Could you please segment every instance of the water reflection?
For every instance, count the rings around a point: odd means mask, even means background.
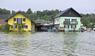
[[[25,34],[24,35],[18,34],[8,34],[0,33],[0,56],[95,56],[95,32],[86,32],[80,33],[78,32],[74,33],[76,32],[65,33],[59,32],[55,33],[47,32],[37,32],[39,33],[31,34],[27,34],[29,35]]]
[[[14,56],[27,56],[27,52],[26,52],[29,46],[29,36],[26,37],[25,35],[11,35],[10,37],[9,35],[10,42],[9,40],[9,45],[12,53],[13,55]]]
[[[79,34],[78,32],[67,32],[69,33],[65,33],[64,36],[64,51],[65,55],[70,56],[75,56],[74,53],[74,51],[78,43],[77,42],[77,41]]]

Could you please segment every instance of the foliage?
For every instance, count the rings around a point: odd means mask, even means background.
[[[86,26],[88,28],[94,28],[95,26],[94,27],[95,23],[95,14],[82,14],[82,19],[81,20],[84,26]]]
[[[39,11],[35,11],[33,12],[30,7],[27,11],[22,11],[22,13],[26,15],[31,19],[35,20],[39,19],[43,19],[47,21],[50,21],[61,11],[57,9],[55,10],[47,10]],[[87,28],[91,27],[93,28],[94,26],[95,28],[95,14],[80,14],[82,15],[82,19],[81,20],[84,26],[89,27]],[[8,15],[12,15],[16,13],[17,12],[12,10],[12,13],[10,13],[10,10],[0,8],[0,17],[2,14],[3,19],[6,19],[10,16]]]
[[[10,14],[10,10],[5,9],[1,9],[0,7],[0,14]]]
[[[32,11],[30,7],[26,12],[26,14],[32,14]]]
[[[9,32],[9,28],[11,26],[8,24],[6,24],[2,26],[1,30],[4,32]]]
[[[16,12],[12,10],[12,14],[13,16]]]

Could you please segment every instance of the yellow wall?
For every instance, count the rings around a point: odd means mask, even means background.
[[[32,25],[31,20],[27,18],[23,15],[19,13],[20,14],[17,14],[9,19],[8,20],[8,24],[11,25],[15,25],[13,24],[18,22],[14,21],[14,18],[23,18],[21,19],[26,18],[26,20],[24,22],[22,19],[22,23],[26,23],[24,24],[29,26],[28,27],[26,30],[26,28],[22,28],[26,31],[31,31],[32,27]],[[18,28],[14,28],[16,29],[10,27],[10,30],[17,31],[18,31]]]

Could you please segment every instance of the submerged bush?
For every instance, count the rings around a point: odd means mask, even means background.
[[[1,31],[4,32],[9,32],[9,29],[10,25],[8,24],[6,24],[2,26]]]

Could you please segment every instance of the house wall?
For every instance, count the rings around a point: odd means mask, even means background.
[[[59,27],[58,27],[60,31],[60,28],[62,28],[66,31],[67,30],[68,31],[69,30],[73,30],[71,27],[70,25],[70,28],[64,28],[64,23],[65,19],[70,19],[70,21],[73,19],[77,19],[78,24],[76,25],[76,29],[74,30],[79,30],[81,26],[81,20],[80,22],[81,18],[79,17],[59,17],[55,19],[55,24],[59,24]]]
[[[22,18],[20,19],[26,18],[26,20],[24,22],[22,19],[22,23],[25,23],[23,24],[28,25],[28,28],[22,28],[26,31],[31,31],[32,29],[32,25],[31,20],[25,17],[24,15],[20,14],[16,14],[16,15],[12,17],[8,20],[8,24],[13,26],[16,22],[17,24],[17,21],[14,21],[14,18]],[[10,30],[17,31],[18,31],[18,28],[14,28],[10,27]]]

